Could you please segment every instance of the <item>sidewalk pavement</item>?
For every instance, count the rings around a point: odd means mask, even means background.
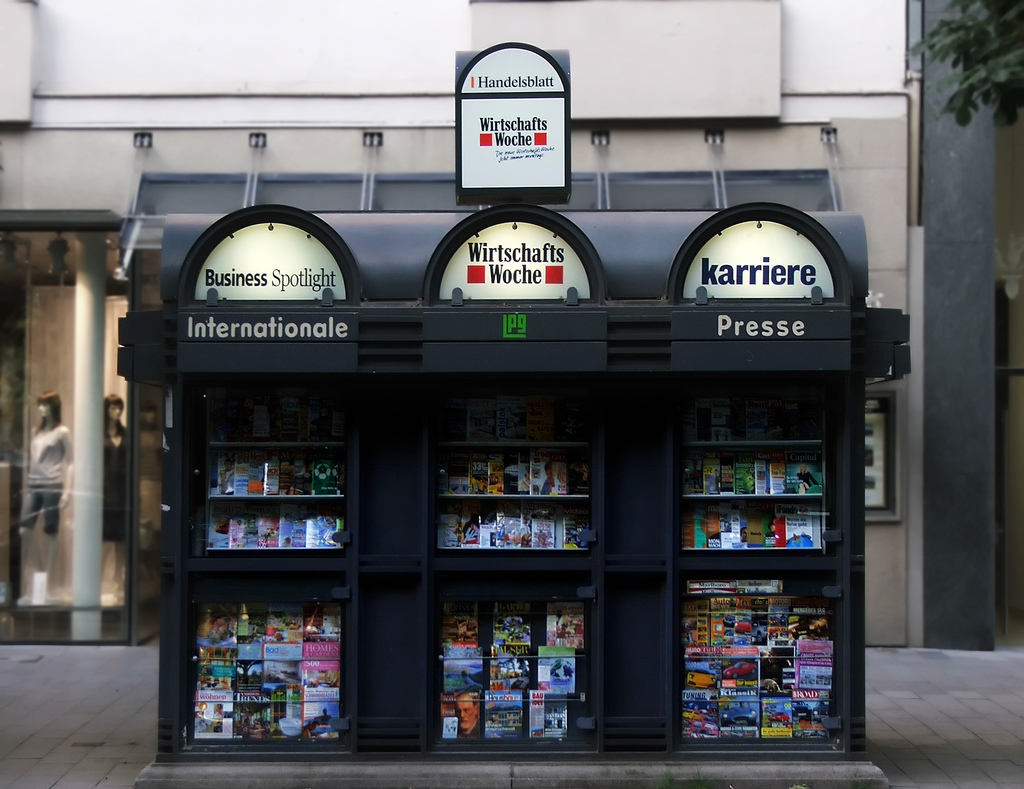
[[[154,759],[156,743],[158,649],[154,647],[32,646],[0,645],[0,708],[4,713],[0,727],[0,789],[66,789],[98,786],[113,789],[133,787],[137,774]],[[991,652],[874,648],[867,650],[868,759],[884,772],[890,786],[935,789],[943,787],[1024,789],[1024,649],[1001,649]]]

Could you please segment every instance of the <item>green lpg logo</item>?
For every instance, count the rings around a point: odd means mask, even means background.
[[[512,338],[517,338],[521,339],[526,338],[526,314],[513,314],[503,314],[503,338],[509,339]]]

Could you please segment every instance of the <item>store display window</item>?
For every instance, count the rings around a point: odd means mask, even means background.
[[[690,581],[682,600],[682,628],[684,652],[682,671],[681,722],[683,740],[816,740],[829,737],[829,717],[833,694],[833,612],[826,598],[786,595],[781,580],[765,581]]]
[[[588,671],[588,612],[583,600],[448,600],[440,605],[441,686],[438,737],[442,742],[514,741],[563,742],[580,739],[581,733],[577,720],[585,708]]]
[[[192,734],[195,742],[310,740],[338,740],[344,708],[342,667],[343,641],[342,614],[340,603],[297,603],[233,602],[197,606],[195,636],[196,660],[194,715]]]
[[[773,396],[769,394],[756,397],[717,395],[692,397],[684,409],[682,464],[682,549],[715,551],[785,549],[823,549],[826,524],[826,466],[823,451],[823,413],[820,398],[809,392]]]
[[[589,419],[581,403],[567,398],[537,395],[523,396],[510,395],[485,398],[449,399],[441,409],[436,467],[437,521],[437,547],[443,549],[485,549],[579,550],[589,548],[591,527]]]
[[[277,392],[267,393],[220,389],[211,391],[206,398],[209,445],[207,460],[208,493],[200,547],[203,552],[338,549],[347,543],[345,498],[346,482],[346,415],[339,399],[323,394]]]

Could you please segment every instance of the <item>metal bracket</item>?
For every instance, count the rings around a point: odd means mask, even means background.
[[[702,285],[697,287],[696,292],[696,304],[701,305],[707,305],[708,301],[707,288]]]
[[[585,529],[577,533],[577,543],[588,543],[597,541],[597,530]]]
[[[331,593],[331,600],[346,600],[351,599],[351,587],[339,587],[341,586],[332,588]]]
[[[334,305],[334,298],[333,289],[324,287],[321,299],[321,305],[326,307],[330,307]]]
[[[593,731],[597,729],[596,717],[580,717],[576,719],[576,724],[578,729],[584,731]]]
[[[455,307],[459,307],[463,306],[463,293],[462,288],[456,287],[452,289],[451,306]]]
[[[826,598],[833,599],[838,599],[842,597],[842,587],[838,585],[833,586],[826,586],[822,588],[821,595]]]
[[[339,545],[346,545],[351,543],[352,537],[351,532],[345,531],[335,531],[331,536],[331,541]]]
[[[218,302],[218,293],[216,289],[211,287],[207,290],[206,297],[206,306],[211,307],[217,306]]]
[[[824,530],[822,533],[822,541],[825,543],[841,543],[843,540],[843,533],[838,530]]]
[[[582,586],[577,588],[576,592],[578,597],[582,599],[596,600],[597,596],[597,586]]]
[[[330,720],[331,729],[335,731],[350,731],[350,719],[347,717],[335,717]]]
[[[842,729],[842,718],[839,716],[824,716],[822,719],[822,723],[825,728],[830,731],[834,731]]]
[[[577,287],[571,286],[567,289],[566,296],[566,306],[579,306],[579,297]]]

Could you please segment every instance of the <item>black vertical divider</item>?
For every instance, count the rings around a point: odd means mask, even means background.
[[[427,468],[423,400],[377,391],[363,400],[360,412],[359,470],[360,490],[357,543],[358,581],[355,592],[356,638],[356,750],[363,752],[419,752],[425,744],[424,686],[429,683],[425,673],[431,665],[424,624],[428,610],[425,579],[428,531],[426,490]]]
[[[158,736],[158,754],[179,753],[184,743],[183,730],[187,719],[181,709],[187,686],[188,666],[181,646],[187,643],[188,612],[186,583],[183,578],[183,559],[187,538],[187,512],[182,511],[187,502],[183,483],[186,463],[184,442],[186,438],[183,428],[184,394],[180,379],[168,376],[165,391],[165,411],[169,408],[170,412],[163,415],[163,432],[166,449],[163,459],[163,501],[173,503],[161,511],[161,621]]]
[[[608,751],[666,751],[671,741],[671,700],[665,690],[672,684],[670,663],[673,601],[669,598],[671,561],[665,531],[672,532],[672,497],[671,428],[668,405],[657,393],[647,392],[641,409],[636,391],[626,390],[621,397],[605,404],[603,468],[604,487],[603,648],[603,750]],[[652,644],[666,645],[666,649],[651,649]]]

